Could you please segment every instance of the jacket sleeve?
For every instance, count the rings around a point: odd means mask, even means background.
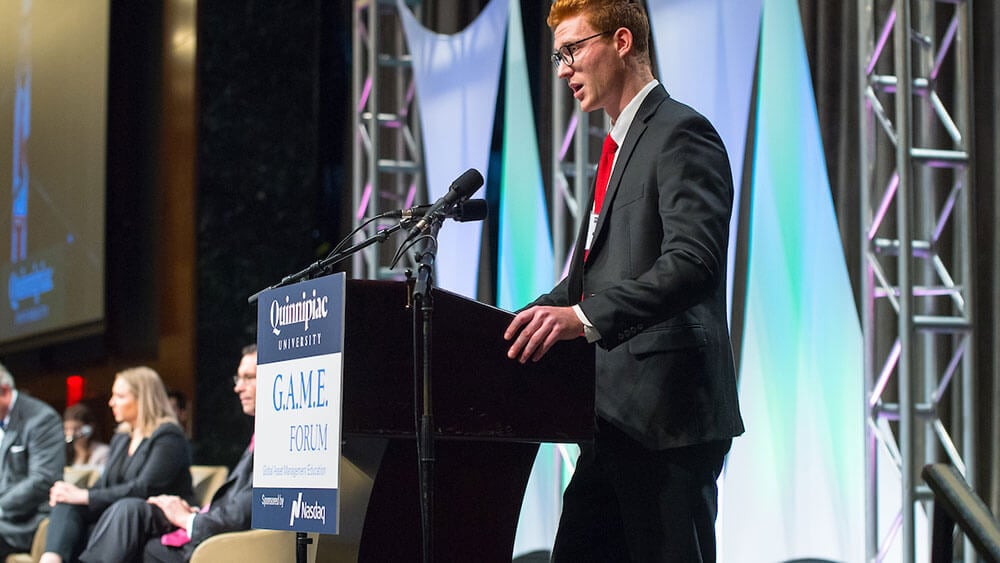
[[[12,486],[0,492],[0,506],[6,519],[13,520],[30,517],[37,513],[40,505],[47,501],[50,488],[55,481],[61,478],[65,460],[65,445],[62,424],[58,416],[53,411],[38,414],[29,420],[24,429],[25,439],[13,445],[8,451],[6,463],[9,467],[12,462],[12,456],[25,456],[27,464],[27,477],[17,482]],[[11,470],[6,466],[3,470]]]
[[[164,424],[152,434],[144,460],[140,460],[142,465],[135,477],[121,483],[103,486],[107,482],[103,477],[89,492],[89,506],[91,510],[101,512],[118,499],[129,497],[146,498],[153,495],[166,493],[183,494],[183,491],[167,491],[171,484],[176,482],[179,474],[190,471],[190,450],[186,439],[180,431],[172,431],[168,424]],[[114,455],[126,455],[126,449],[114,448]]]
[[[521,310],[536,306],[571,306],[576,301],[569,299],[568,286],[568,278],[563,278],[552,290],[547,293],[540,296],[530,303],[524,306]]]
[[[238,483],[238,488],[234,487],[222,502],[213,502],[208,511],[197,515],[192,528],[192,543],[197,544],[212,536],[227,532],[249,529],[251,524],[252,500],[253,491],[251,486],[251,480]]]
[[[657,255],[646,269],[624,279],[618,278],[581,303],[581,308],[603,337],[598,344],[607,349],[613,348],[641,331],[628,329],[642,326],[647,327],[670,318],[709,298],[720,284],[725,284],[729,221],[732,203],[732,186],[727,155],[717,134],[704,117],[697,116],[676,125],[655,150],[654,164],[646,168],[638,167],[639,175],[627,177],[623,182],[644,183],[655,193],[657,229],[663,233],[659,241],[648,240],[648,249],[630,249],[630,253],[654,251]]]

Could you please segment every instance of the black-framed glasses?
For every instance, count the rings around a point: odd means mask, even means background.
[[[256,380],[256,375],[248,376],[245,377],[237,374],[232,376],[234,386],[238,386],[241,382],[244,383],[248,383]]]
[[[551,58],[554,67],[558,70],[560,63],[570,66],[574,63],[574,54],[582,43],[594,38],[611,33],[610,31],[604,31],[564,45],[552,53]]]

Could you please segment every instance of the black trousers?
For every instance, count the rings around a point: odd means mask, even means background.
[[[5,561],[8,555],[13,554],[11,553],[28,552],[30,549],[20,549],[16,547],[9,544],[4,538],[0,537],[0,561]]]
[[[115,502],[109,507],[98,521],[94,528],[86,548],[80,556],[80,561],[84,563],[122,563],[142,561],[184,562],[187,556],[183,549],[163,546],[160,542],[160,536],[174,529],[161,510],[142,499],[127,498]]]
[[[54,506],[50,514],[46,537],[45,551],[59,554],[64,561],[74,561],[86,543],[90,526],[98,519],[99,514],[92,510],[88,506],[59,503]]]
[[[713,563],[716,559],[715,521],[718,509],[717,479],[731,444],[730,439],[685,447],[654,451],[647,449],[606,421],[598,419],[594,443],[581,447],[581,454],[573,477],[564,494],[564,503],[551,560],[556,563],[601,562]]]

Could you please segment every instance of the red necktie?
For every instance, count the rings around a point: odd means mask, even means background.
[[[599,214],[602,208],[612,169],[615,153],[618,147],[609,133],[604,141],[600,160],[598,165],[597,176],[595,185],[594,214]]]
[[[593,213],[594,217],[598,216],[601,211],[605,197],[614,161],[615,153],[618,147],[609,133],[605,139],[603,144],[601,156],[598,165],[595,186]],[[585,251],[584,260],[586,260],[589,253],[589,247]],[[592,220],[596,225],[596,220],[592,218]]]

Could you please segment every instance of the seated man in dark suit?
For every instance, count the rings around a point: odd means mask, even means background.
[[[253,440],[226,481],[213,496],[208,506],[200,509],[191,506],[179,497],[168,495],[155,496],[148,499],[123,499],[113,504],[97,522],[87,547],[80,557],[80,561],[100,563],[142,561],[180,562],[187,561],[198,544],[214,535],[226,532],[249,529],[251,521],[253,469]],[[251,417],[255,414],[257,356],[256,346],[251,345],[244,349],[234,382],[234,390],[238,395],[244,412]]]
[[[65,445],[61,419],[54,409],[43,402],[17,392],[13,375],[0,363],[0,561],[4,561],[9,553],[28,551],[38,524],[49,510],[48,502],[49,490],[55,481],[61,479],[65,462]]]

